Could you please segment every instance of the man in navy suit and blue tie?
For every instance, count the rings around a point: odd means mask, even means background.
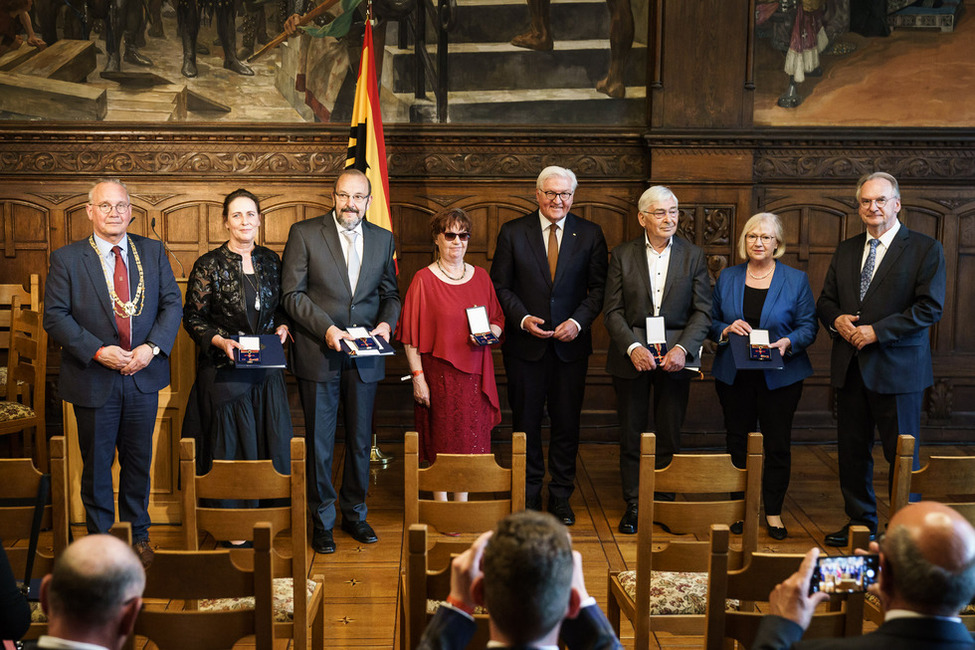
[[[120,520],[131,522],[135,550],[146,567],[154,556],[149,541],[150,518],[148,511],[152,439],[160,390],[170,383],[169,357],[182,319],[182,299],[164,248],[158,241],[126,233],[133,218],[129,193],[120,180],[99,181],[90,191],[86,212],[94,230],[91,236],[53,251],[46,285],[44,327],[62,347],[59,387],[61,398],[74,405],[82,463],[81,491],[88,533],[107,533],[115,520],[112,467],[117,450],[120,467],[118,506]]]
[[[540,426],[547,402],[550,422],[548,510],[567,526],[576,522],[569,500],[574,488],[580,419],[589,359],[592,350],[591,325],[601,310],[607,266],[607,246],[600,226],[570,213],[578,179],[570,169],[550,165],[539,174],[536,184],[538,210],[501,226],[490,274],[506,318],[505,337],[502,349],[514,430],[527,433],[526,506],[539,511],[545,468]]]
[[[401,302],[397,286],[392,232],[364,220],[371,200],[371,184],[363,172],[349,168],[338,175],[332,194],[334,209],[328,214],[296,223],[291,228],[283,256],[282,279],[282,302],[294,325],[293,372],[297,376],[308,444],[308,503],[313,532],[312,547],[318,554],[335,552],[333,529],[336,519],[336,498],[342,514],[341,528],[360,543],[374,543],[379,539],[366,520],[373,409],[377,386],[385,374],[385,359],[381,356],[351,357],[343,351],[341,340],[350,338],[348,327],[361,327],[388,342],[399,315]],[[339,404],[344,413],[345,451],[342,486],[338,494],[332,484],[331,471]]]
[[[898,220],[901,204],[899,186],[894,176],[878,171],[860,179],[857,191],[858,212],[867,231],[842,242],[835,251],[817,306],[818,316],[832,338],[831,381],[837,396],[839,474],[848,524],[826,536],[826,546],[847,546],[849,524],[866,525],[875,535],[878,524],[874,489],[872,451],[875,428],[879,433],[886,461],[893,464],[898,434],[910,434],[919,440],[923,390],[933,384],[929,330],[942,316],[946,287],[945,259],[940,242],[909,229]],[[914,469],[920,469],[916,445],[914,455]]]

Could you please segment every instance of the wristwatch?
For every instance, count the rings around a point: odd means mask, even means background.
[[[154,357],[159,355],[161,351],[158,345],[157,345],[152,342],[147,340],[145,344],[149,346],[151,350]]]

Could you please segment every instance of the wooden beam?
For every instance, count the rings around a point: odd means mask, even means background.
[[[5,52],[0,57],[0,71],[8,71],[20,65],[30,58],[34,56],[39,52],[38,48],[22,43],[18,49]]]
[[[87,85],[12,73],[0,72],[0,110],[37,117],[62,120],[102,120],[107,112],[107,94],[105,90],[91,87]]]
[[[60,40],[10,71],[14,73],[71,82],[83,82],[96,67],[96,44],[92,41],[70,40]]]

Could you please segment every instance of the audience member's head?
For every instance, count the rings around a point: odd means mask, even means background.
[[[880,587],[887,608],[907,609],[929,615],[954,616],[975,596],[975,531],[969,522],[953,509],[940,503],[924,501],[902,508],[891,519],[885,536],[880,545],[882,558]]]
[[[500,522],[488,542],[483,554],[483,601],[490,614],[492,622],[511,644],[525,644],[539,639],[558,627],[569,610],[573,571],[573,555],[568,530],[551,515],[530,510],[508,516]]]
[[[53,572],[44,578],[41,590],[41,602],[49,620],[49,636],[101,645],[111,649],[120,648],[132,630],[141,605],[141,597],[145,584],[145,575],[141,562],[130,546],[110,535],[88,535],[71,544],[55,562]]]

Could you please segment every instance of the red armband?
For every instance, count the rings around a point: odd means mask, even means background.
[[[452,606],[468,614],[473,616],[475,608],[455,598],[451,595],[447,595],[446,602]]]
[[[99,354],[104,350],[104,346],[103,346],[99,348],[94,355],[93,359],[96,360],[98,360]]]

